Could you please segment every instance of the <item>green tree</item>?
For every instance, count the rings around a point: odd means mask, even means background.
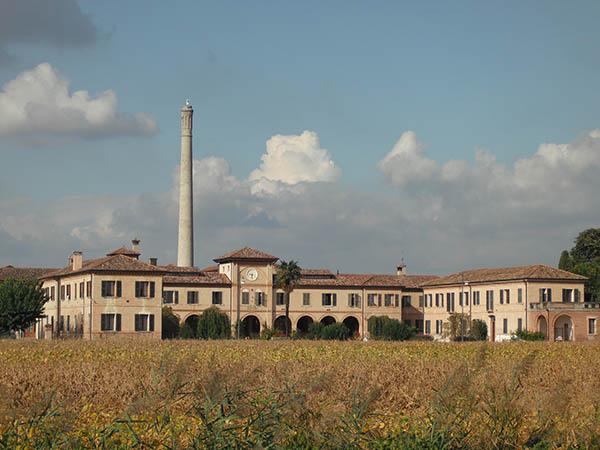
[[[197,337],[201,339],[227,339],[231,337],[231,326],[230,321],[226,313],[222,312],[219,308],[212,306],[204,311],[199,317],[197,329]]]
[[[573,261],[568,251],[567,250],[563,250],[560,257],[558,268],[562,270],[569,271],[571,271],[573,267]]]
[[[337,322],[324,327],[321,331],[320,338],[326,340],[347,340],[350,336],[351,332],[349,328],[341,322]]]
[[[42,289],[41,284],[36,280],[10,278],[0,284],[0,334],[4,334],[14,331],[24,331],[38,319],[43,316],[44,305],[48,300]]]
[[[178,336],[180,331],[179,320],[173,312],[171,307],[163,306],[162,311],[162,339],[170,339],[174,338]]]
[[[591,228],[579,233],[579,234],[575,241],[575,245],[572,249],[570,254],[574,262],[577,264],[585,262],[593,262],[600,263],[600,228]]]
[[[416,332],[416,329],[412,328],[396,319],[392,319],[386,316],[371,316],[368,321],[368,327],[371,338],[378,340],[388,340],[401,341],[410,339]]]
[[[572,268],[571,272],[585,276],[589,279],[585,283],[585,301],[600,301],[600,263],[594,262],[584,262],[577,264]]]
[[[285,294],[285,306],[286,328],[286,336],[290,336],[289,305],[289,300],[291,292],[297,287],[301,278],[301,270],[296,261],[290,260],[289,262],[281,261],[281,263],[277,265],[277,273],[275,279],[275,285],[276,287],[284,290]]]
[[[473,339],[477,341],[486,341],[488,337],[488,330],[486,322],[482,320],[476,319],[471,322],[471,332],[470,334]]]
[[[180,329],[179,334],[179,338],[184,339],[191,339],[195,338],[194,332],[188,323],[184,322]]]

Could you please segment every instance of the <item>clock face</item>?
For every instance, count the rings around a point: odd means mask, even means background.
[[[257,269],[252,268],[250,269],[248,269],[246,273],[246,276],[249,281],[254,281],[258,278],[258,274],[256,270]]]

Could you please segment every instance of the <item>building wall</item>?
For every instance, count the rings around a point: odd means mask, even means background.
[[[431,328],[431,335],[439,339],[444,338],[443,333],[437,332],[435,324],[437,320],[447,323],[450,313],[447,309],[448,294],[454,294],[454,312],[467,314],[473,320],[482,320],[488,325],[488,333],[495,329],[495,340],[507,340],[520,328],[536,332],[536,324],[529,312],[531,304],[540,302],[540,288],[551,290],[552,303],[562,303],[562,289],[580,290],[580,301],[583,301],[583,283],[579,282],[551,281],[542,281],[528,282],[522,281],[478,283],[439,287],[424,287],[425,303],[424,312],[425,328],[428,320]],[[488,307],[487,296],[488,291],[493,293],[493,307]],[[441,302],[436,307],[436,294],[443,294],[443,307]],[[461,293],[468,293],[468,299],[461,305],[460,298]],[[479,300],[477,304],[473,304],[473,294],[479,292]],[[504,291],[503,297],[501,302],[501,291]],[[519,289],[522,295],[519,300]],[[492,320],[496,322],[492,328]],[[508,301],[506,301],[508,291]]]
[[[54,285],[56,294],[54,299],[46,303],[45,313],[47,317],[43,320],[43,324],[53,325],[53,334],[58,331],[58,324],[62,320],[63,325],[60,331],[62,337],[81,337],[87,339],[102,339],[118,337],[129,337],[157,339],[161,339],[162,275],[138,273],[132,274],[92,274],[88,273],[62,277],[58,280],[44,280],[42,287],[51,289]],[[120,314],[121,331],[102,331],[101,326],[103,314]],[[154,315],[154,331],[135,331],[136,315]],[[102,297],[102,281],[108,281],[121,282],[121,296]],[[135,285],[136,281],[154,283],[154,297],[135,297]],[[84,295],[81,299],[79,283],[84,283]],[[60,295],[63,285],[65,289],[65,299],[61,300]],[[66,297],[67,286],[70,286],[71,294],[70,298]],[[91,291],[88,296],[87,281],[91,282]]]

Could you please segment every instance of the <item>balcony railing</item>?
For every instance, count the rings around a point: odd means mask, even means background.
[[[596,309],[600,309],[600,302],[539,302],[537,303],[530,303],[529,306],[531,310],[543,311],[547,309],[550,310],[581,310]]]

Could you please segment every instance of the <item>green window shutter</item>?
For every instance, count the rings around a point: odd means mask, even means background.
[[[150,282],[150,298],[154,298],[155,294],[155,282]]]
[[[121,297],[122,293],[122,283],[121,281],[117,281],[116,284],[116,295],[117,297]]]
[[[154,315],[152,314],[150,315],[149,316],[149,331],[154,331]]]
[[[348,294],[348,307],[352,307],[352,294]]]
[[[380,294],[378,294],[378,306],[381,307],[382,305],[382,295]]]
[[[337,295],[335,292],[332,297],[333,297],[333,306],[336,306],[337,304]]]
[[[178,296],[178,291],[175,291],[174,294],[174,303],[177,304],[178,304],[178,300],[179,294]]]
[[[322,294],[322,305],[325,306],[326,304],[326,294]]]
[[[116,314],[116,331],[121,331],[121,314]]]
[[[552,300],[552,289],[550,288],[547,289],[547,294],[548,302],[551,302]]]

